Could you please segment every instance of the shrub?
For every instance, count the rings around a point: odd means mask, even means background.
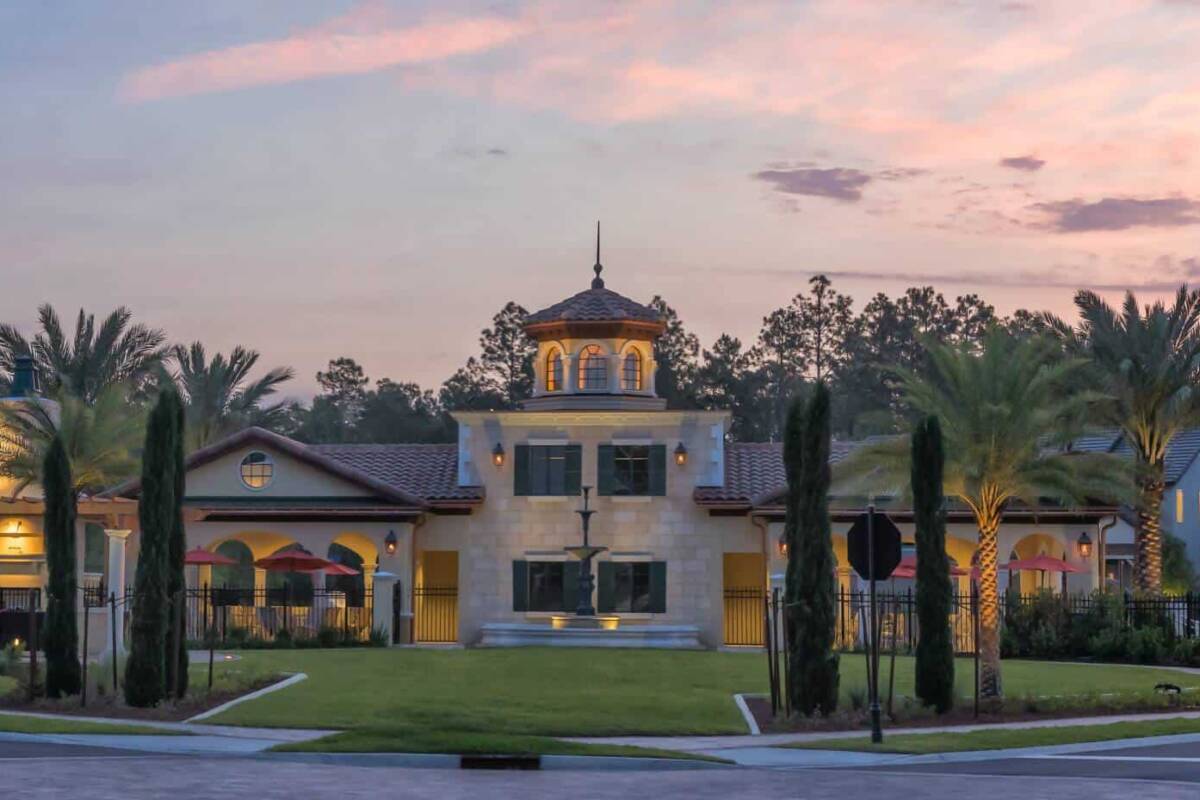
[[[1200,639],[1183,639],[1176,644],[1172,652],[1172,660],[1182,665],[1196,667],[1200,667]]]

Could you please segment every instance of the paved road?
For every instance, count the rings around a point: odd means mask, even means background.
[[[1055,755],[1040,755],[948,764],[924,764],[905,766],[891,766],[878,768],[893,774],[983,775],[1059,777],[1069,776],[1081,779],[1174,781],[1183,784],[1194,784],[1190,789],[1191,797],[1200,797],[1200,741],[1183,744],[1164,744],[1117,748],[1107,748]]]
[[[977,798],[1078,800],[1196,798],[1200,781],[1200,760],[1195,745],[1149,747],[1098,753],[1099,759],[1011,759],[970,764],[881,769],[872,772],[840,770],[726,769],[603,771],[488,772],[392,767],[363,767],[299,763],[272,758],[148,756],[88,747],[11,741],[0,743],[0,771],[21,775],[21,797],[56,798],[85,792],[88,797],[136,800],[167,797],[285,799],[326,795],[348,800],[353,798],[410,797],[478,800],[491,797],[560,798],[564,796],[627,800],[632,796],[708,798],[803,798],[841,800],[898,796],[934,800]],[[1128,761],[1133,757],[1183,759],[1188,761]],[[31,769],[19,769],[18,764],[28,758]]]

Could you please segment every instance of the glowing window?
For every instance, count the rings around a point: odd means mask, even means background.
[[[248,488],[254,490],[259,490],[269,486],[273,478],[274,463],[269,456],[262,452],[256,451],[248,454],[242,461],[240,465],[240,477],[243,484]]]
[[[563,387],[563,362],[561,352],[555,348],[549,354],[547,358],[545,383],[546,381],[546,391],[551,392],[560,391]]]
[[[597,345],[589,345],[580,353],[579,370],[579,383],[580,389],[587,390],[607,389],[607,360],[601,348]]]
[[[1184,496],[1182,490],[1176,490],[1175,497],[1175,501],[1176,508],[1175,512],[1176,522],[1180,524],[1184,522]]]
[[[623,361],[622,372],[622,386],[625,391],[642,391],[642,361],[639,354],[635,351],[631,351],[625,357]]]

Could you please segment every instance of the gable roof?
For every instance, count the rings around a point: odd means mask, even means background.
[[[255,444],[277,450],[301,462],[353,484],[382,500],[404,507],[423,509],[429,506],[423,498],[405,488],[391,484],[351,466],[321,454],[313,447],[259,427],[249,427],[209,446],[193,452],[185,461],[185,467],[188,471],[216,460],[242,447]],[[103,493],[101,497],[135,497],[140,493],[141,481],[140,476]]]
[[[458,481],[458,452],[456,444],[322,444],[307,446],[314,452],[393,486],[401,487],[431,503],[442,501],[476,502],[483,499],[483,488],[478,486],[459,486]]]
[[[1164,466],[1164,478],[1167,485],[1172,485],[1180,480],[1200,455],[1200,428],[1191,428],[1180,431],[1173,436],[1167,447]],[[1072,442],[1069,449],[1073,452],[1105,452],[1132,458],[1133,450],[1127,439],[1119,429],[1110,429],[1080,437]]]

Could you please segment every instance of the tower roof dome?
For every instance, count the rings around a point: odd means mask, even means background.
[[[601,274],[603,268],[600,262],[599,235],[599,224],[597,224],[596,262],[593,268],[595,275],[589,288],[557,303],[528,315],[524,321],[525,331],[535,338],[541,338],[539,334],[554,336],[577,329],[586,335],[594,335],[599,332],[596,328],[613,326],[635,328],[647,336],[654,337],[662,333],[665,326],[658,311],[607,288]]]

